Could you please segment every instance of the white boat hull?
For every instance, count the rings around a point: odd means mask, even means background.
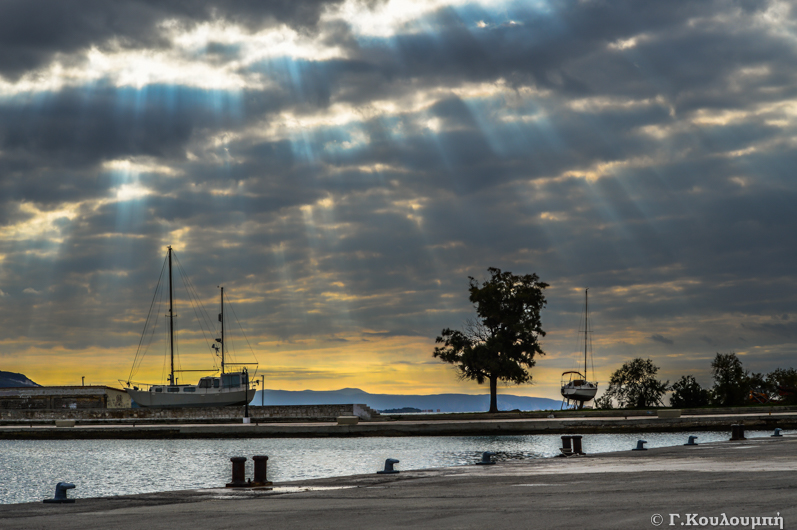
[[[598,390],[597,385],[589,384],[585,385],[566,385],[561,388],[561,394],[566,399],[574,401],[588,401],[594,398]]]
[[[203,389],[197,388],[195,392],[158,392],[132,389],[128,387],[127,391],[135,403],[142,407],[148,408],[203,407],[241,406],[251,402],[255,395],[257,389],[225,389],[221,390],[215,389]]]

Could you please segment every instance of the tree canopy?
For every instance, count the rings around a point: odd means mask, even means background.
[[[711,399],[713,404],[721,406],[740,406],[746,404],[750,389],[749,373],[744,369],[741,361],[734,352],[725,354],[717,353],[711,364],[714,384],[711,390]]]
[[[797,403],[797,371],[793,368],[784,369],[778,368],[773,371],[766,376],[767,382],[771,385],[773,398],[781,398],[783,404],[793,405]]]
[[[709,394],[708,390],[702,388],[693,375],[686,375],[671,386],[672,393],[670,400],[670,405],[675,408],[690,408],[708,405],[709,401]]]
[[[545,355],[538,340],[546,335],[541,326],[541,310],[547,304],[542,290],[549,285],[540,281],[536,273],[519,276],[490,267],[491,278],[481,284],[470,276],[469,298],[476,310],[476,319],[469,321],[463,331],[445,328],[435,341],[443,346],[435,347],[433,356],[454,365],[462,378],[474,380],[479,384],[490,381],[490,412],[497,412],[497,384],[499,380],[517,384],[529,383],[532,379],[529,369],[535,365],[534,355]]]
[[[663,383],[654,377],[659,369],[650,359],[637,358],[623,364],[621,368],[614,372],[611,377],[608,388],[602,399],[616,399],[621,408],[642,408],[663,405],[662,398],[668,388],[669,381]]]

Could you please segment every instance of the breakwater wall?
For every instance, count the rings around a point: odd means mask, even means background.
[[[24,410],[14,409],[0,410],[0,425],[29,424],[51,424],[56,420],[74,420],[80,424],[102,423],[106,424],[123,423],[149,424],[162,423],[215,423],[234,422],[241,423],[245,413],[245,407],[235,407],[205,408],[143,408],[121,409],[32,409]],[[365,421],[377,418],[380,414],[364,404],[338,404],[334,405],[257,406],[249,406],[248,412],[252,422],[292,422],[311,421],[315,422],[334,421],[340,416],[356,416]]]
[[[305,423],[258,423],[254,418],[251,423],[188,424],[190,425],[141,423],[129,424],[79,424],[72,427],[59,427],[52,425],[0,425],[0,439],[170,439],[193,438],[281,438],[400,436],[468,436],[491,435],[570,434],[668,432],[731,431],[732,424],[743,424],[747,430],[788,429],[797,429],[797,413],[791,414],[697,416],[674,418],[641,417],[635,418],[554,419],[519,419],[468,421],[373,421],[350,425],[339,425],[333,422]]]
[[[384,413],[380,416],[386,419],[413,421],[418,419],[431,420],[471,420],[513,418],[536,419],[548,418],[552,416],[558,419],[571,418],[623,418],[656,417],[660,410],[674,410],[668,407],[640,409],[590,409],[574,410],[504,411],[492,414],[483,412],[425,414],[412,414]],[[797,406],[773,406],[722,407],[680,408],[681,416],[704,416],[711,415],[797,413]]]

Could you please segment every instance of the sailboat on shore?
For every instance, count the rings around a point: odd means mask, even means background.
[[[598,387],[597,381],[591,382],[587,380],[588,355],[592,353],[589,324],[588,293],[589,289],[585,289],[585,316],[584,339],[584,369],[583,373],[579,371],[567,371],[562,374],[561,387],[561,393],[563,397],[563,405],[566,403],[570,406],[580,409],[584,407],[584,403],[593,399],[597,393]]]
[[[163,408],[186,407],[216,407],[242,405],[249,403],[254,397],[256,390],[250,386],[249,372],[245,365],[257,365],[257,363],[235,363],[227,362],[225,356],[225,335],[224,288],[221,286],[221,310],[219,314],[220,330],[220,338],[216,338],[212,347],[221,358],[220,369],[192,370],[175,370],[175,343],[176,333],[174,327],[175,318],[172,267],[172,247],[168,246],[169,306],[167,316],[169,323],[169,347],[170,369],[167,384],[134,383],[130,381],[121,381],[134,402],[142,407]],[[217,372],[217,374],[200,378],[197,384],[178,384],[176,374],[182,372]],[[229,366],[243,366],[235,371],[226,371]],[[147,332],[146,324],[141,341]],[[139,357],[137,353],[134,370]]]

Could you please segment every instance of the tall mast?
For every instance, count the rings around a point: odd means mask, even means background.
[[[221,373],[224,374],[225,372],[225,367],[224,332],[224,315],[223,294],[224,289],[222,285],[221,290],[220,302],[221,306],[221,311],[219,315],[219,319],[221,323]]]
[[[175,385],[174,370],[174,330],[173,321],[174,317],[173,310],[173,289],[172,266],[172,247],[169,245],[168,250],[169,276],[169,297],[170,301],[169,312],[170,326],[169,330],[170,346],[170,385]]]
[[[584,349],[585,363],[585,367],[584,377],[586,381],[588,379],[587,370],[587,354],[588,332],[589,328],[588,321],[588,287],[585,291],[585,344]]]

